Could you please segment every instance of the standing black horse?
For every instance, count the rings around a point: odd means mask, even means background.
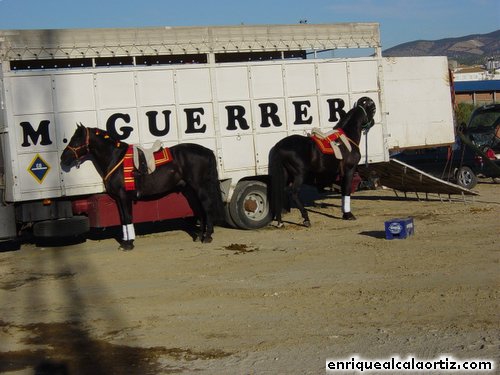
[[[90,156],[98,172],[103,179],[106,192],[116,201],[119,211],[123,232],[123,239],[120,246],[125,250],[131,250],[134,246],[135,232],[132,220],[132,204],[133,200],[157,198],[175,191],[180,191],[186,198],[194,214],[200,221],[201,228],[197,238],[206,243],[211,242],[214,224],[223,218],[223,204],[217,170],[216,159],[212,151],[200,145],[187,143],[175,145],[169,149],[173,160],[169,163],[157,166],[153,173],[136,173],[136,190],[126,190],[124,184],[124,172],[121,166],[129,145],[124,142],[113,140],[106,131],[96,128],[88,128],[80,124],[77,128],[69,143],[61,155],[61,165],[69,167],[76,162],[77,168],[84,158]]]
[[[286,194],[290,193],[293,201],[299,209],[304,220],[303,224],[307,227],[311,225],[307,212],[299,197],[299,191],[302,184],[306,184],[324,187],[332,184],[340,174],[341,185],[343,220],[356,220],[355,216],[351,213],[350,204],[351,185],[354,173],[361,157],[359,146],[362,131],[367,132],[374,124],[374,117],[376,109],[374,101],[367,97],[361,97],[354,106],[338,123],[334,129],[346,142],[337,142],[337,154],[323,154],[311,136],[291,135],[281,140],[271,149],[269,159],[270,189],[270,206],[273,217],[278,222],[278,226],[282,227],[282,211],[284,207]]]

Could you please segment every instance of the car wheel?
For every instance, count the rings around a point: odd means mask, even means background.
[[[466,166],[462,166],[458,171],[457,174],[457,184],[465,188],[470,189],[474,188],[477,184],[478,180],[477,177],[471,169],[472,168]]]

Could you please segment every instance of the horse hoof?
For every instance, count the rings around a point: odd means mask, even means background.
[[[356,220],[356,218],[351,212],[347,212],[343,214],[343,220]]]
[[[129,251],[134,249],[134,247],[133,240],[128,240],[126,241],[122,241],[120,244],[120,249],[123,251]]]
[[[204,237],[202,240],[202,243],[211,243],[213,240],[214,239],[210,236],[206,236],[208,237]]]
[[[303,224],[304,226],[309,228],[310,226],[311,228],[311,222],[308,220],[304,220]]]

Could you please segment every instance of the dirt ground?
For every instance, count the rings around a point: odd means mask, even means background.
[[[246,231],[218,227],[212,244],[194,243],[184,229],[138,235],[135,251],[121,252],[113,238],[91,239],[79,244],[47,247],[24,244],[20,250],[0,253],[0,373],[12,374],[324,374],[326,359],[350,358],[354,353],[365,359],[385,359],[395,355],[432,359],[447,353],[457,359],[494,359],[500,365],[499,252],[500,187],[485,179],[476,188],[481,194],[473,200],[456,197],[442,201],[438,196],[397,198],[392,190],[368,190],[356,192],[352,200],[352,209],[358,220],[350,222],[341,220],[339,196],[332,195],[309,206],[312,228],[301,227],[297,209],[285,216],[286,227]],[[414,217],[415,235],[407,239],[385,240],[384,221],[401,217]]]

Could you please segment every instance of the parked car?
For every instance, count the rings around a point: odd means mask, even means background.
[[[478,108],[473,111],[469,120],[468,124],[462,124],[460,131],[479,148],[487,154],[490,149],[494,151],[495,155],[500,159],[500,104],[493,104],[491,105],[486,105]]]
[[[500,183],[500,104],[490,104],[475,109],[471,115],[468,124],[462,126],[457,133],[461,136],[463,142],[475,152],[480,157],[483,165],[480,172],[484,177],[492,177],[494,182]]]
[[[431,148],[407,149],[391,155],[391,158],[399,160],[438,178],[455,183],[470,190],[478,183],[478,176],[485,177],[491,177],[496,182],[500,182],[500,103],[477,108],[472,114],[468,124],[463,124],[457,132],[456,142],[452,145]]]
[[[452,182],[466,188],[471,189],[479,182],[477,177],[481,169],[481,165],[480,160],[476,159],[475,155],[470,148],[461,146],[461,142],[458,140],[454,145],[429,148],[413,149],[407,149],[391,155],[391,157],[414,167],[426,173],[443,180]]]

